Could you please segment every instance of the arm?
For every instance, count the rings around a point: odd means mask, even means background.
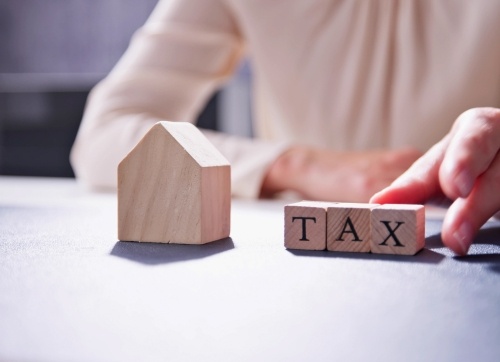
[[[371,195],[387,186],[399,176],[422,154],[418,151],[413,149],[386,150],[354,152],[341,152],[304,146],[292,146],[286,152],[282,153],[270,167],[263,182],[262,195],[266,196],[283,191],[292,191],[299,194],[300,198],[314,200],[328,200],[342,202],[367,202]]]
[[[92,188],[116,188],[116,166],[136,144],[155,122],[162,120],[194,122],[198,113],[214,90],[231,75],[244,50],[243,41],[231,12],[221,0],[170,0],[160,2],[144,26],[137,31],[128,50],[109,75],[93,89],[89,97],[81,126],[71,154],[72,165],[78,178]],[[233,193],[251,197],[258,194],[263,174],[268,164],[282,151],[283,145],[268,144],[235,139],[218,133],[206,133],[209,138],[233,164]],[[264,152],[264,157],[256,157]]]
[[[372,197],[371,202],[380,203],[424,203],[432,201],[441,201],[447,197],[452,203],[443,222],[442,233],[442,242],[459,255],[466,255],[474,237],[482,225],[500,209],[500,109],[490,108],[477,108],[464,112],[456,121],[450,132],[390,186]]]

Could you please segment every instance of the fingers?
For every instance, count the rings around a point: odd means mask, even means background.
[[[449,142],[450,136],[446,137],[430,149],[425,155],[420,158],[403,174],[398,178],[388,187],[374,195],[369,202],[382,204],[389,203],[424,203],[434,198],[441,198],[442,193],[439,183],[439,169]]]
[[[389,187],[374,195],[370,201],[374,203],[426,203],[446,196],[454,201],[450,207],[443,223],[442,234],[443,243],[459,255],[465,255],[473,241],[474,236],[483,224],[492,216],[500,212],[500,109],[480,108],[465,112],[457,120],[451,132],[413,165]]]
[[[458,118],[452,131],[452,136],[445,154],[439,173],[439,179],[444,193],[451,199],[467,197],[473,188],[475,181],[481,174],[487,170],[495,158],[500,148],[500,110],[491,108],[479,108],[466,111]]]
[[[472,190],[467,198],[459,198],[450,206],[442,226],[442,237],[443,243],[459,255],[466,255],[473,241],[474,236],[485,222],[496,213],[500,210],[500,154],[498,154],[491,163],[487,171],[482,174],[477,180]]]

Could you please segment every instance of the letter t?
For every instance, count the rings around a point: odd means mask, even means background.
[[[307,219],[308,220],[312,220],[315,224],[316,222],[316,217],[292,217],[292,224],[296,219],[302,220],[302,238],[299,240],[304,241],[309,241],[309,239],[307,239],[306,226]]]

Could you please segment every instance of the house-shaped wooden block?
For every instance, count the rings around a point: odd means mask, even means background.
[[[137,145],[121,162],[118,167],[118,238],[122,241],[155,242],[163,243],[202,244],[228,237],[230,230],[230,205],[231,201],[230,180],[230,164],[193,124],[182,122],[159,122],[153,126]]]

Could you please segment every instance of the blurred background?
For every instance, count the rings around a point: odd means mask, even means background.
[[[134,31],[144,23],[156,4],[156,0],[0,0],[0,175],[74,177],[73,172],[69,163],[69,152],[81,120],[86,99],[91,88],[108,73],[126,49]],[[251,136],[250,92],[251,72],[247,62],[243,62],[232,80],[210,100],[198,120],[198,126],[244,136]]]

